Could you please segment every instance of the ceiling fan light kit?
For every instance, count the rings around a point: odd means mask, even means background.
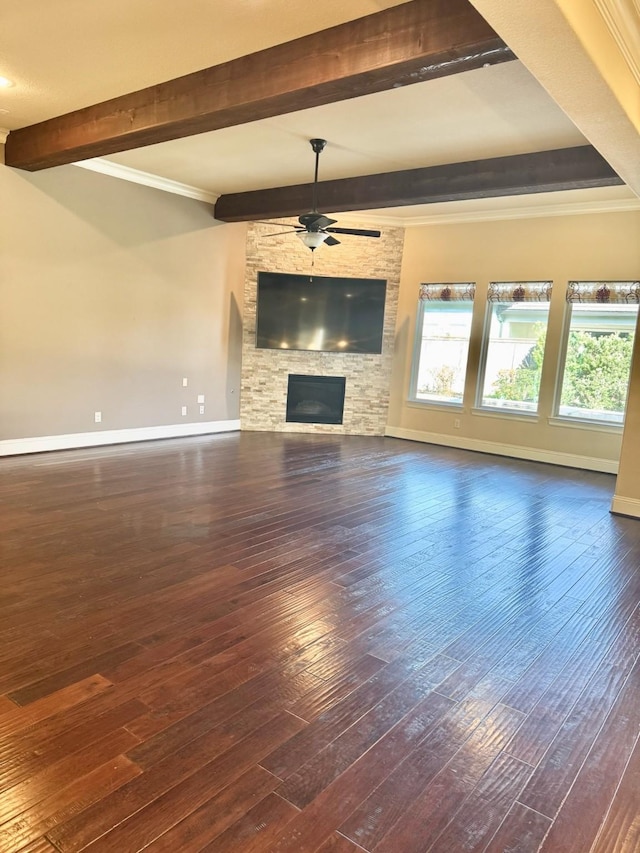
[[[313,251],[324,242],[328,239],[329,235],[326,233],[319,231],[306,231],[302,230],[296,232],[298,236],[307,248],[311,249]]]
[[[315,154],[315,164],[314,179],[312,187],[312,210],[298,217],[299,226],[291,226],[292,233],[296,233],[305,246],[313,252],[319,246],[323,244],[330,245],[339,245],[340,241],[333,236],[334,233],[379,238],[381,232],[377,230],[365,229],[336,228],[330,227],[337,222],[317,211],[317,198],[319,157],[327,143],[324,139],[314,138],[309,141]]]

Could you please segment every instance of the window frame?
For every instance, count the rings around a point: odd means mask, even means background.
[[[550,279],[531,281],[493,281],[489,283],[482,331],[473,413],[481,415],[490,415],[534,422],[540,418],[540,409],[539,411],[541,382],[538,391],[538,398],[535,411],[508,407],[490,406],[483,403],[488,356],[491,339],[491,328],[494,306],[501,304],[517,304],[521,302],[535,302],[544,303],[547,307],[547,331],[551,312],[551,294],[554,282]],[[525,298],[518,300],[500,298],[499,294],[508,288],[515,289],[522,288],[527,294]],[[548,336],[545,341],[541,381],[547,354]],[[530,293],[538,293],[537,299],[531,298]],[[543,292],[547,295],[544,300],[538,296]],[[498,295],[492,299],[492,292]]]
[[[573,306],[577,304],[593,304],[594,300],[570,299],[571,292],[582,286],[592,288],[597,285],[607,287],[624,285],[636,290],[637,299],[628,300],[630,305],[638,305],[638,314],[634,331],[634,347],[639,329],[640,319],[640,282],[631,280],[569,280],[567,287],[567,294],[565,300],[557,367],[551,416],[548,421],[554,426],[579,427],[604,430],[608,432],[620,433],[624,429],[630,382],[630,372],[627,387],[625,406],[620,422],[603,418],[563,414],[560,411],[571,327],[571,321],[573,314]],[[621,304],[616,302],[604,302],[601,304]]]
[[[468,386],[469,358],[475,301],[476,282],[472,281],[464,282],[430,282],[421,284],[421,294],[424,288],[449,288],[464,289],[472,294],[470,298],[451,300],[469,304],[471,315],[471,320],[467,345],[467,354],[462,398],[459,402],[448,400],[422,399],[417,396],[417,387],[420,369],[420,358],[422,351],[422,345],[425,315],[429,303],[436,305],[447,300],[419,298],[416,313],[416,319],[407,402],[408,406],[423,407],[431,407],[441,410],[463,411],[464,405],[464,398]]]

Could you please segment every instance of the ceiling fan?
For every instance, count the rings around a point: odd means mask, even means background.
[[[337,245],[341,242],[332,235],[336,234],[351,235],[379,238],[382,233],[378,230],[332,227],[337,221],[318,212],[317,205],[317,196],[319,157],[327,143],[325,139],[311,139],[310,143],[315,155],[315,170],[312,191],[312,210],[298,217],[299,226],[290,226],[290,231],[284,232],[278,232],[278,234],[295,232],[312,252],[323,243],[330,246]],[[276,234],[266,236],[278,236]]]

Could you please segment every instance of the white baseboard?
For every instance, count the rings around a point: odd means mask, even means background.
[[[582,469],[615,474],[619,471],[617,461],[522,446],[505,444],[463,437],[459,438],[447,435],[393,427],[387,427],[385,431],[386,436],[486,453],[533,461],[541,462]]]
[[[631,498],[627,498],[616,495],[614,495],[611,507],[611,512],[631,517],[640,518],[640,500]]]
[[[225,420],[220,421],[169,425],[78,433],[4,440],[0,440],[0,456],[4,456],[105,445],[208,434],[240,430],[240,420]]]

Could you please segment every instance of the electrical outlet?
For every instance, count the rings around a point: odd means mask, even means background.
[[[200,405],[199,410],[199,412],[202,416],[205,412],[205,407],[204,405]]]
[[[199,394],[197,398],[197,400],[198,404],[202,404],[205,403],[205,395],[201,394]]]
[[[102,413],[99,411],[95,411],[94,415],[94,419],[95,423],[101,423],[102,419]]]
[[[182,387],[188,387],[188,379],[187,377],[183,377],[182,382]]]
[[[456,418],[455,420],[454,418],[454,428],[459,429],[461,424],[460,419]]]
[[[181,412],[182,416],[186,416],[187,414],[187,406],[182,406],[181,408]]]

